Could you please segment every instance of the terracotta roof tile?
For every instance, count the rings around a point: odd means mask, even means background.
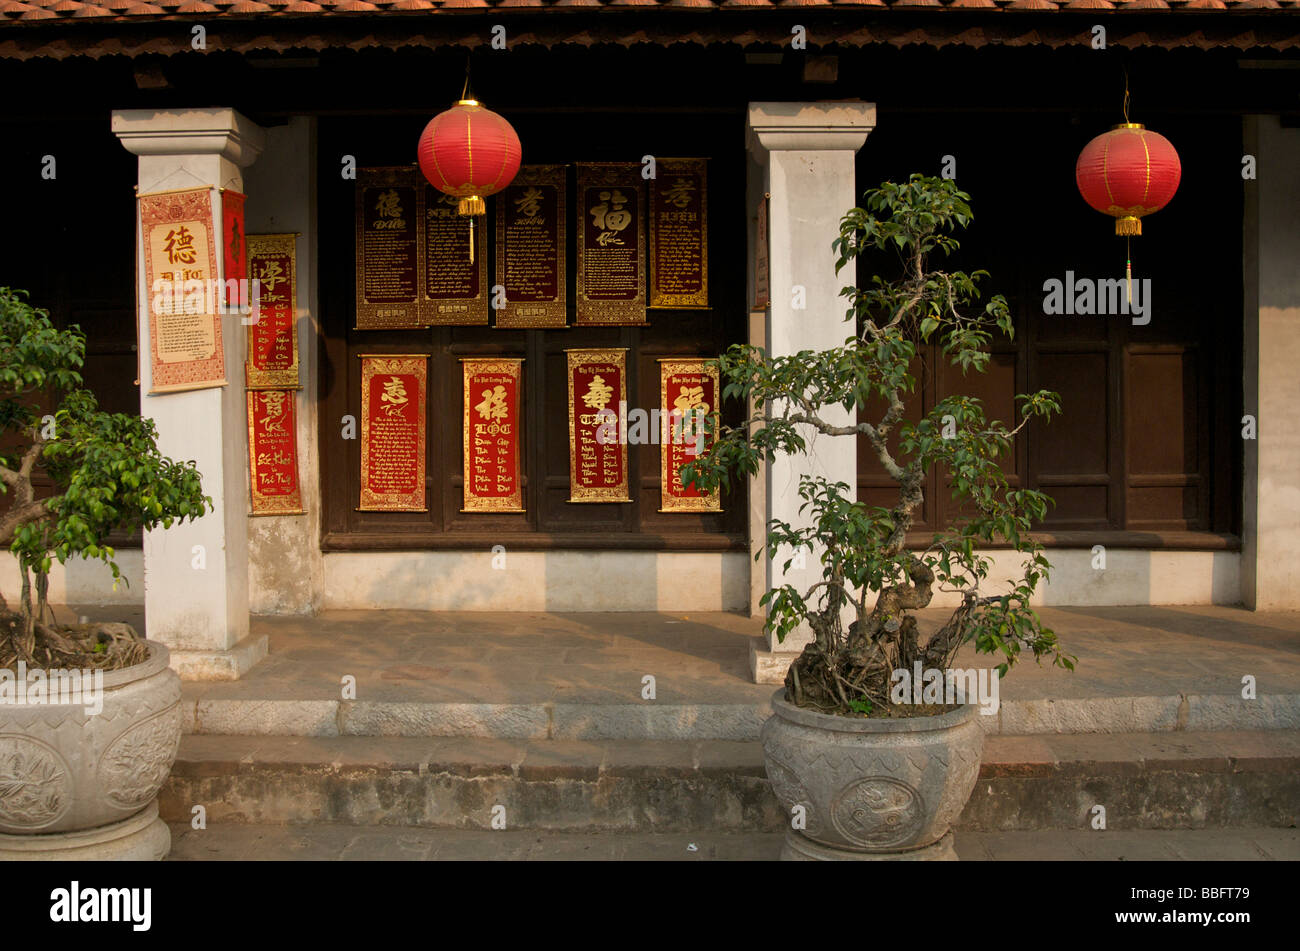
[[[997,9],[997,4],[992,0],[953,0],[947,5],[953,8],[972,9]]]
[[[1064,9],[1071,10],[1083,10],[1114,9],[1116,5],[1108,0],[1070,0],[1064,5]]]
[[[57,18],[57,14],[43,8],[33,6],[21,14],[20,19],[25,20],[50,19]]]
[[[82,4],[79,9],[72,14],[76,18],[110,17],[116,14],[100,6],[89,4]]]
[[[128,16],[135,16],[158,15],[165,14],[165,11],[160,7],[148,3],[140,2],[136,2],[127,7],[122,13]]]
[[[315,3],[310,0],[291,0],[290,4],[283,8],[285,12],[298,13],[306,13],[323,12],[324,8],[319,4]]]
[[[177,8],[177,13],[184,14],[194,14],[215,12],[218,8],[204,0],[187,0]]]
[[[1058,10],[1060,5],[1052,0],[1014,0],[1005,7],[1010,10]]]

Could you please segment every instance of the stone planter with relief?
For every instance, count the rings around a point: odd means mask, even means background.
[[[782,860],[955,860],[950,829],[978,781],[984,733],[977,721],[978,707],[972,704],[938,716],[870,719],[820,714],[786,702],[784,686],[771,698],[774,715],[765,722],[761,736],[767,775],[787,815],[794,818],[800,805],[803,828],[787,830]]]
[[[158,816],[157,795],[175,761],[181,733],[180,679],[168,666],[169,654],[165,645],[149,641],[150,653],[144,664],[103,674],[102,711],[92,716],[83,705],[0,704],[0,860],[88,860],[101,859],[160,860],[170,849],[170,831]]]

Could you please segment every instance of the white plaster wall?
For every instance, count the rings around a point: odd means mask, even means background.
[[[50,604],[105,605],[126,605],[137,606],[144,603],[143,554],[141,549],[117,549],[115,561],[127,583],[120,583],[114,591],[111,570],[99,560],[71,559],[64,565],[54,562],[51,570],[48,597]],[[21,594],[21,580],[17,560],[9,551],[0,552],[0,591],[11,607],[17,607]]]
[[[633,611],[747,611],[749,602],[749,559],[744,553],[685,553],[578,551],[505,553],[503,567],[494,568],[492,552],[425,552],[325,553],[324,560],[325,591],[322,606],[327,609],[401,608],[414,610],[604,612]]]
[[[493,570],[490,552],[365,552],[324,554],[319,607],[326,609],[403,608],[421,610],[572,611],[748,611],[750,559],[742,553],[549,552],[506,553],[505,569]],[[1240,554],[1226,551],[1158,551],[1109,549],[1105,571],[1093,570],[1090,549],[1048,550],[1054,580],[1034,602],[1045,605],[1192,605],[1241,603]],[[118,563],[131,584],[112,591],[110,572],[97,562],[79,561],[53,568],[49,595],[53,603],[137,605],[143,603],[141,550],[119,550]],[[0,590],[12,605],[19,595],[16,559],[0,552]],[[1006,577],[1018,567],[1010,552],[994,552],[994,578]],[[954,597],[940,592],[932,603],[937,607],[957,604]],[[1001,589],[990,583],[990,594]]]
[[[1108,605],[1175,605],[1240,604],[1240,556],[1239,552],[1125,549],[1108,548],[1104,570],[1094,569],[1091,549],[1052,549],[1044,553],[1053,566],[1051,583],[1040,587],[1032,603],[1039,605],[1103,606]],[[994,596],[1011,588],[1005,580],[1020,575],[1023,557],[1012,551],[1000,550],[989,553],[995,563],[983,592]],[[931,606],[956,606],[960,600],[956,595],[938,592]]]

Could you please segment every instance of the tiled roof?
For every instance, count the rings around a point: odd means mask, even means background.
[[[158,55],[169,56],[189,52],[191,24],[208,25],[208,49],[240,53],[482,46],[485,23],[508,23],[511,46],[577,47],[693,44],[775,49],[789,46],[791,16],[808,25],[810,50],[877,46],[1066,47],[1090,43],[1093,23],[1105,22],[1111,46],[1288,51],[1300,50],[1300,0],[92,0],[0,0],[0,60]]]
[[[1300,12],[1300,0],[152,0],[94,0],[0,0],[0,23],[61,19],[74,20],[95,19],[125,22],[163,18],[236,18],[261,20],[367,14],[410,15],[515,10],[522,13],[544,9],[613,8],[692,10],[743,9],[749,11],[781,11],[788,16],[794,9],[837,8],[868,12],[871,8],[898,10],[958,10],[968,13],[1001,13],[1073,11],[1173,11]]]

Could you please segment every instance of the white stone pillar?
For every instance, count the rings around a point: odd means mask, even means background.
[[[1277,116],[1248,116],[1245,122],[1245,152],[1256,157],[1257,179],[1245,182],[1244,250],[1244,413],[1257,418],[1257,439],[1244,441],[1243,547],[1241,568],[1242,600],[1253,610],[1300,610],[1300,414],[1297,402],[1296,368],[1300,365],[1300,168],[1300,129],[1283,127]]]
[[[249,636],[247,526],[249,505],[244,368],[247,333],[238,316],[222,318],[226,386],[152,396],[148,346],[151,297],[144,285],[143,244],[137,233],[137,281],[142,415],[156,422],[160,450],[171,458],[194,461],[201,473],[204,493],[212,498],[216,508],[202,518],[144,534],[145,603],[147,636],[170,646],[172,666],[186,679],[235,680],[266,654],[266,638]],[[138,156],[138,186],[141,193],[207,186],[243,191],[242,170],[262,152],[264,131],[231,108],[113,111],[112,128],[127,150]],[[202,568],[196,565],[196,546],[202,546]]]
[[[854,329],[845,319],[847,304],[838,292],[853,275],[836,275],[832,246],[843,214],[858,203],[855,175],[855,155],[875,123],[875,104],[859,102],[826,103],[750,103],[748,111],[749,146],[769,200],[770,303],[765,346],[771,355],[789,355],[804,350],[822,350],[841,345]],[[766,515],[797,525],[809,523],[800,513],[799,482],[802,473],[815,474],[844,483],[856,493],[856,442],[850,437],[813,436],[810,430],[808,455],[781,457],[766,467]],[[790,663],[812,636],[806,628],[790,633],[782,644],[769,636],[765,650],[755,645],[751,652],[751,669],[757,683],[780,683]],[[803,592],[820,579],[819,551],[806,554],[803,567],[784,572],[784,558],[765,561],[768,588],[790,582]],[[851,414],[827,408],[823,416],[833,424],[849,423]]]

